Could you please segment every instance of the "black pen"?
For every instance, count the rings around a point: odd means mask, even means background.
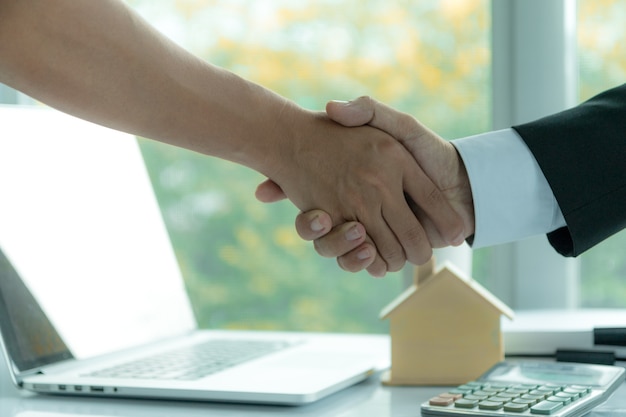
[[[621,328],[594,328],[593,332],[594,336],[594,345],[621,346],[626,346],[626,326]]]

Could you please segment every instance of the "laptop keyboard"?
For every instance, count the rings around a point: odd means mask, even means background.
[[[283,341],[233,340],[211,340],[209,341],[144,358],[90,373],[86,376],[144,379],[162,379],[191,380],[198,379],[259,357],[293,346],[295,343]]]

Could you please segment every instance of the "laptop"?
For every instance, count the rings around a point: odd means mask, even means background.
[[[177,262],[135,138],[46,108],[4,107],[0,107],[0,285],[0,343],[14,383],[23,389],[44,394],[171,399],[297,405],[313,402],[358,382],[389,365],[389,342],[385,335],[213,330],[198,328]]]

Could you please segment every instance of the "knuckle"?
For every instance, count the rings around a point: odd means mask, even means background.
[[[388,249],[381,252],[381,256],[387,264],[387,270],[391,272],[396,272],[400,270],[404,265],[406,261],[404,250],[398,247],[399,248]]]
[[[341,257],[337,257],[337,262],[340,268],[348,272],[357,272],[361,270],[362,268],[358,265],[354,264],[352,259],[350,257],[346,256],[339,256]]]
[[[447,204],[447,200],[444,198],[443,194],[440,189],[435,186],[433,186],[428,192],[426,196],[426,203],[434,207],[440,207],[445,204]]]
[[[325,239],[321,238],[319,239],[315,239],[313,242],[314,248],[315,250],[320,256],[325,257],[332,257]]]

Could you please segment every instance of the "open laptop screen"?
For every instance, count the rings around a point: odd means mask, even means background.
[[[197,328],[178,264],[136,140],[133,136],[92,124],[51,109],[16,106],[0,106],[1,135],[0,142],[0,246],[47,318],[76,358],[85,358],[180,335]],[[26,355],[24,361],[40,360]],[[53,348],[51,353],[56,354],[64,350]]]
[[[14,365],[20,372],[57,362],[64,359],[69,359],[73,356],[17,273],[0,247],[0,328],[5,346]]]

